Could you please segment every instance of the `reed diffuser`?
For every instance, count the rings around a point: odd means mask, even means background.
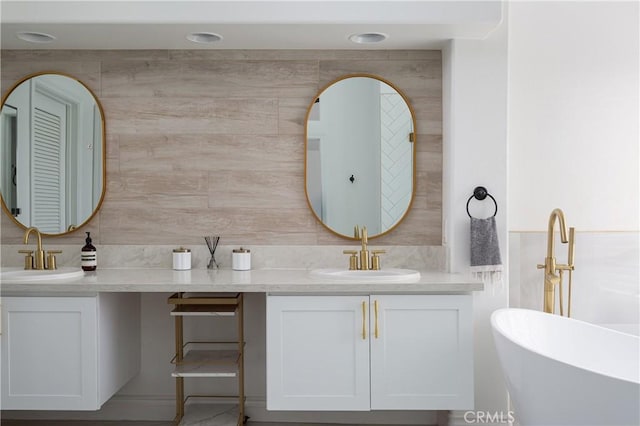
[[[210,259],[207,266],[207,269],[218,269],[219,265],[215,259],[215,251],[218,245],[220,238],[219,236],[205,236],[204,238],[211,255]]]

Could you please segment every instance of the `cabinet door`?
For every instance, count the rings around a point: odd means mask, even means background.
[[[473,407],[473,364],[471,295],[371,295],[371,409],[469,409]],[[376,338],[376,322],[378,332]]]
[[[368,296],[267,296],[267,410],[369,410],[369,377]]]
[[[96,297],[5,297],[2,301],[2,380],[1,389],[3,409],[97,410],[97,368]]]

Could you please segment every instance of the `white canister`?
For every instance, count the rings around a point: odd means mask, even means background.
[[[173,250],[173,270],[191,270],[191,250],[183,247],[181,247]]]
[[[251,269],[251,255],[250,250],[241,248],[239,249],[232,249],[232,270],[245,271]]]

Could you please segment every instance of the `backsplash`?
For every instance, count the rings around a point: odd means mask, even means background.
[[[349,266],[348,257],[342,251],[358,249],[357,244],[334,246],[299,246],[250,245],[242,247],[251,250],[251,269],[274,268],[312,269],[319,268],[345,268]],[[151,268],[172,269],[172,252],[176,245],[97,245],[98,269],[113,268]],[[385,246],[386,253],[380,256],[382,268],[403,268],[442,271],[446,271],[446,249],[441,246]],[[57,256],[58,265],[69,267],[81,267],[80,247],[66,245],[46,244],[45,250],[62,250]],[[3,245],[0,249],[2,266],[21,267],[24,263],[24,255],[17,252],[25,247],[18,244]],[[202,244],[186,246],[191,250],[191,269],[206,269],[210,255],[203,238]],[[220,269],[231,269],[231,251],[239,246],[219,245],[215,257]],[[375,240],[369,247],[376,248]]]
[[[572,318],[598,324],[636,324],[636,330],[640,320],[640,234],[636,232],[578,232],[576,233],[575,262],[575,269],[572,286]],[[536,264],[543,263],[547,248],[547,234],[542,232],[510,232],[509,237],[509,255],[510,263],[509,289],[510,306],[538,310],[542,310],[543,300],[543,271],[536,268]],[[561,244],[556,233],[555,253],[559,263],[566,263],[568,249],[566,244]],[[568,283],[563,288],[565,310],[567,305],[568,291]],[[565,283],[569,282],[565,273]]]
[[[59,71],[75,76],[90,87],[104,106],[107,138],[107,190],[100,213],[83,229],[68,236],[45,240],[50,245],[83,244],[85,231],[90,231],[97,245],[204,245],[202,235],[220,235],[224,245],[294,246],[351,244],[317,223],[307,204],[304,187],[304,123],[307,107],[319,89],[338,76],[354,73],[376,74],[392,82],[407,95],[417,117],[417,185],[414,203],[404,222],[388,235],[372,240],[371,244],[394,246],[442,246],[442,68],[440,51],[207,51],[2,51],[1,71],[3,96],[21,76],[40,71]],[[1,220],[2,244],[20,244],[23,232],[3,214]]]

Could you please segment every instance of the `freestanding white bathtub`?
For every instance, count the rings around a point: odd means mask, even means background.
[[[514,416],[521,426],[581,426],[585,425],[630,426],[640,426],[640,337],[605,328],[581,321],[532,310],[507,308],[495,311],[490,317],[496,347],[514,409]]]

